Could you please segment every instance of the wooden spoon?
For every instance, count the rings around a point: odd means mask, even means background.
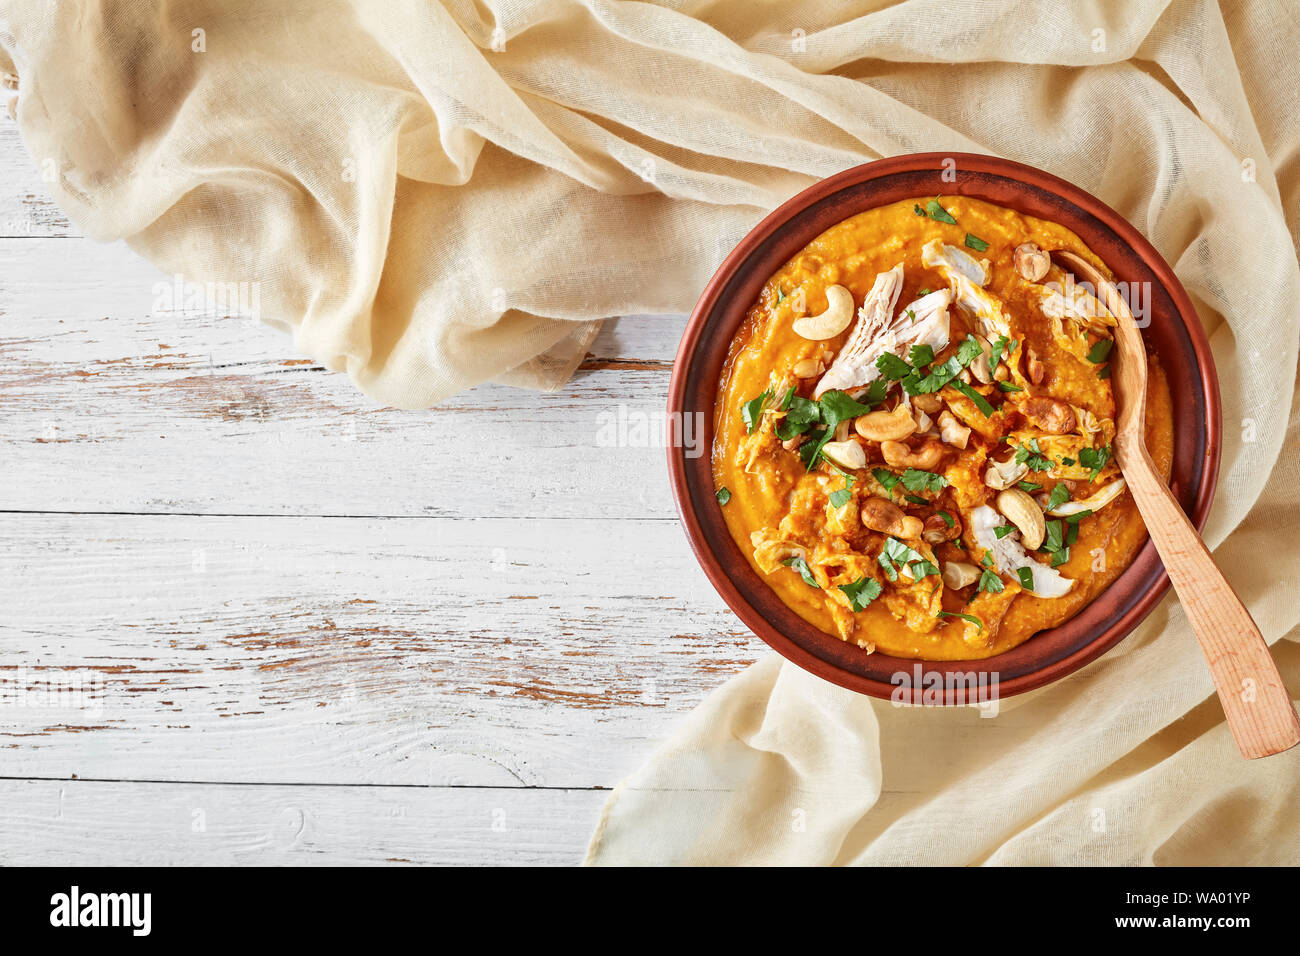
[[[1300,719],[1258,627],[1217,566],[1201,538],[1158,473],[1144,443],[1147,373],[1146,352],[1132,313],[1117,290],[1091,263],[1072,253],[1058,249],[1051,255],[1075,276],[1091,284],[1100,300],[1119,321],[1115,338],[1119,360],[1110,362],[1118,409],[1117,432],[1114,441],[1115,457],[1156,548],[1160,555],[1209,666],[1233,737],[1245,758],[1256,758],[1284,751],[1300,742]]]

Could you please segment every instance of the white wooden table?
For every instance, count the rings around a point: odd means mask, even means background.
[[[711,690],[766,651],[718,599],[691,557],[672,508],[662,447],[611,447],[601,438],[601,412],[660,414],[683,318],[629,317],[610,323],[571,384],[554,395],[482,386],[423,413],[377,408],[344,378],[299,357],[287,336],[238,318],[154,311],[154,284],[167,279],[124,247],[86,241],[53,204],[12,123],[0,116],[0,767],[0,863],[577,863],[606,794]]]

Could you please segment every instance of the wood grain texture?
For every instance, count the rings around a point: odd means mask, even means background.
[[[76,781],[0,780],[0,865],[81,865],[88,860],[115,865],[469,865],[552,865],[580,863],[590,828],[608,793],[597,790],[548,790],[473,788],[247,786]]]
[[[0,516],[0,599],[6,608],[0,643],[7,706],[0,730],[0,775],[299,783],[388,783],[574,787],[611,786],[716,685],[757,658],[763,647],[731,616],[692,560],[676,524],[666,521],[407,519],[11,514]],[[76,690],[74,673],[90,686],[63,709],[58,689]]]
[[[153,286],[166,278],[125,248],[68,239],[56,241],[0,240],[0,401],[6,412],[0,436],[0,509],[169,513],[673,518],[660,426],[672,357],[685,320],[681,317],[631,317],[610,323],[570,385],[552,395],[485,384],[428,411],[406,412],[380,407],[360,394],[343,375],[325,370],[296,354],[288,335],[243,319],[197,313],[152,312]]]
[[[5,171],[0,181],[0,237],[63,237],[80,235],[49,195],[49,184],[43,177],[50,174],[50,167],[42,162],[44,158],[29,156],[17,126],[0,108],[0,170]]]
[[[550,395],[485,384],[426,412],[394,412],[365,399],[345,378],[303,359],[285,333],[218,311],[173,309],[156,294],[168,279],[121,245],[83,240],[51,201],[13,126],[0,126],[0,402],[0,814],[0,863],[577,863],[608,789],[635,767],[706,694],[766,651],[719,601],[692,559],[671,507],[659,430],[667,382],[684,317],[627,317],[608,323],[572,383]],[[194,811],[204,810],[207,831],[192,830]]]

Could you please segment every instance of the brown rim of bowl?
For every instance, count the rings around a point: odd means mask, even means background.
[[[710,582],[741,621],[781,655],[817,676],[860,693],[906,703],[939,703],[935,683],[942,687],[942,704],[971,703],[964,690],[972,674],[980,681],[993,681],[997,698],[1023,693],[1068,675],[1114,647],[1150,613],[1169,587],[1169,579],[1149,539],[1131,564],[1110,586],[1068,621],[998,655],[974,661],[925,661],[868,653],[812,626],[785,605],[757,574],[729,536],[713,491],[712,466],[714,401],[723,359],[739,324],[772,273],[827,228],[858,213],[911,196],[967,195],[1062,224],[1080,235],[1122,282],[1151,281],[1151,325],[1143,331],[1173,350],[1153,346],[1168,372],[1174,397],[1175,441],[1172,486],[1197,529],[1203,529],[1217,484],[1221,450],[1221,405],[1213,356],[1193,304],[1168,264],[1139,232],[1107,204],[1062,179],[1024,164],[987,155],[958,153],[918,153],[882,159],[844,171],[808,187],[764,218],[729,254],[705,288],[687,324],[675,360],[668,393],[668,467],[675,503],[692,549]],[[688,460],[680,432],[681,415],[703,412],[698,444],[709,453]],[[942,180],[954,162],[956,182]],[[699,360],[702,342],[708,355]],[[1189,373],[1175,382],[1179,369]]]

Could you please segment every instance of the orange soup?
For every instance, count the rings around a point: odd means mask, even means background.
[[[1130,564],[1147,534],[1111,453],[1116,408],[1108,373],[1115,320],[1091,292],[1052,262],[1050,250],[1068,250],[1107,270],[1073,231],[968,197],[925,197],[877,208],[848,219],[818,236],[768,280],[732,344],[717,393],[713,469],[719,502],[732,536],[768,585],[803,619],[866,650],[929,660],[979,659],[1003,652],[1074,616]],[[1151,354],[1145,441],[1167,480],[1172,459],[1172,417],[1168,385],[1156,357]]]

